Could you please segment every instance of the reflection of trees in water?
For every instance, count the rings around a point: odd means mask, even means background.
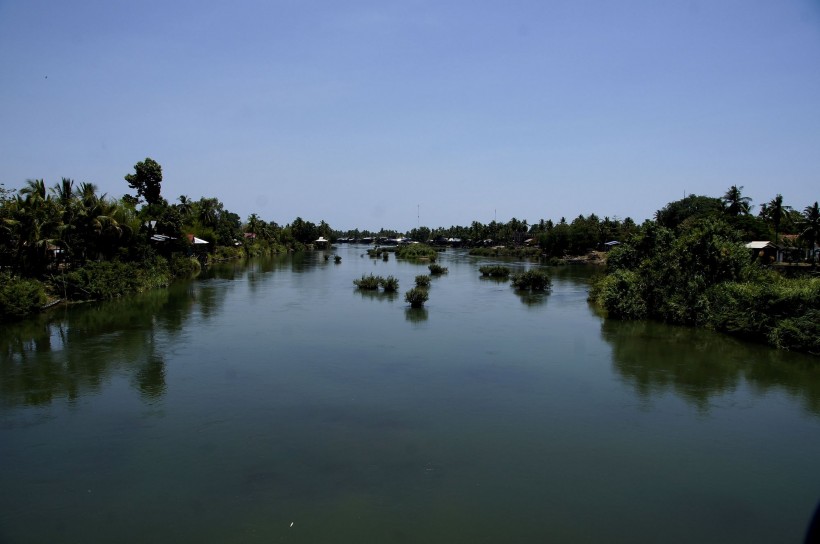
[[[548,299],[548,293],[523,290],[513,290],[523,304],[529,307],[533,307],[545,305]]]
[[[418,323],[422,322],[427,321],[428,317],[428,310],[424,307],[420,308],[405,308],[405,316],[406,320],[412,323]]]
[[[136,384],[144,399],[148,400],[160,398],[164,393],[166,388],[165,377],[165,364],[162,358],[155,353],[150,355],[147,359],[138,369],[135,376]]]
[[[648,322],[629,322],[604,319],[602,326],[602,337],[613,347],[613,362],[615,369],[625,381],[632,384],[642,399],[649,400],[653,394],[661,394],[670,390],[694,405],[701,411],[708,412],[711,397],[735,390],[742,380],[759,395],[775,388],[799,399],[809,412],[820,415],[820,361],[809,356],[774,350],[764,346],[745,343],[707,331]]]
[[[74,399],[99,390],[104,381],[117,372],[132,374],[135,385],[146,400],[158,398],[165,392],[165,364],[155,338],[159,330],[172,336],[178,332],[191,312],[193,301],[185,289],[161,289],[142,295],[137,299],[126,299],[104,303],[66,308],[25,321],[4,325],[0,331],[0,344],[3,350],[0,362],[0,405],[44,405],[61,398]]]
[[[388,302],[396,300],[399,296],[399,292],[385,292],[380,290],[358,289],[353,290],[360,295],[364,299],[377,300],[381,302],[386,301]]]

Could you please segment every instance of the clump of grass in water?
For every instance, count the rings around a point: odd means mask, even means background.
[[[425,244],[409,244],[411,245],[402,246],[397,249],[396,254],[397,258],[422,260],[420,259],[428,259],[431,261],[435,261],[437,254],[435,249]]]
[[[398,279],[392,276],[388,276],[387,278],[381,279],[380,277],[380,283],[383,288],[385,292],[394,292],[398,291],[399,284]]]
[[[354,280],[353,282],[357,288],[367,290],[378,290],[380,283],[385,280],[380,276],[374,276],[372,273],[368,276],[362,275],[361,279]]]
[[[511,272],[509,268],[505,266],[497,265],[495,266],[481,266],[479,270],[483,276],[488,277],[508,277]]]
[[[520,290],[541,291],[551,291],[551,280],[549,276],[544,270],[532,269],[525,272],[513,275],[512,280],[511,279],[513,287]]]
[[[446,267],[443,267],[438,264],[434,263],[428,266],[431,275],[438,275],[447,274],[448,270]]]
[[[415,283],[417,287],[424,288],[429,287],[432,278],[428,275],[417,275],[415,278]]]
[[[410,303],[411,307],[416,308],[421,308],[428,299],[428,291],[425,289],[416,287],[411,289],[405,293],[405,298],[406,302]]]
[[[342,259],[341,256],[337,255],[335,255],[334,258],[335,263],[340,263]]]

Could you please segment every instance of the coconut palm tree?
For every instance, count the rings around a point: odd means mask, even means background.
[[[191,215],[193,211],[194,202],[186,195],[182,195],[178,197],[179,204],[177,206],[178,209],[183,222],[187,221]]]
[[[26,185],[18,192],[23,196],[32,201],[36,200],[45,201],[49,198],[43,179],[34,180],[28,179]]]
[[[792,209],[790,206],[783,206],[783,196],[777,193],[776,197],[769,202],[762,205],[759,216],[770,222],[774,229],[775,236],[774,243],[778,244],[779,233],[781,224],[784,219],[788,220],[790,216],[789,214]]]
[[[743,186],[732,185],[727,191],[722,198],[725,206],[725,212],[732,216],[749,215],[751,208],[751,203],[752,199],[748,197],[742,196]]]
[[[47,265],[49,248],[57,242],[60,221],[57,209],[48,195],[42,180],[29,180],[16,199],[11,220],[7,223],[13,232],[12,236],[16,243],[16,263],[25,272],[31,275],[35,275],[43,272]]]
[[[815,252],[818,242],[820,242],[820,208],[818,208],[818,202],[814,202],[813,206],[808,206],[804,209],[803,214],[802,231],[800,235],[801,239],[806,243],[812,253],[812,261],[814,264],[815,258]]]

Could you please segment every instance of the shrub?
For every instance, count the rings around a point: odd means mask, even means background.
[[[335,255],[334,257],[334,261],[336,264],[341,263],[342,258],[341,257],[340,255]]]
[[[359,279],[353,281],[357,288],[367,290],[377,290],[379,286],[384,280],[379,276],[375,276],[371,274],[368,276],[363,276]]]
[[[425,288],[429,286],[431,282],[431,277],[428,275],[417,275],[415,278],[415,282],[416,286],[421,288]]]
[[[483,276],[488,277],[508,277],[511,272],[508,267],[499,265],[493,266],[481,266],[479,270]]]
[[[447,274],[448,270],[446,267],[443,267],[438,264],[434,263],[428,266],[431,275],[440,275]]]
[[[512,277],[512,286],[520,290],[543,291],[547,291],[551,289],[551,280],[549,276],[545,271],[537,269],[532,269],[522,273],[516,274]]]
[[[421,308],[428,299],[428,291],[425,289],[416,287],[411,289],[405,293],[405,298],[406,302],[410,303],[411,307],[416,308]]]
[[[383,288],[385,292],[394,292],[398,291],[399,284],[398,279],[392,276],[388,276],[387,278],[381,279],[380,277],[380,283]]]
[[[397,258],[408,259],[428,259],[434,262],[437,256],[437,251],[428,245],[419,243],[420,244],[411,244],[398,247],[396,254]]]
[[[768,339],[771,344],[780,349],[805,351],[815,355],[820,355],[820,311],[812,310],[802,316],[784,319],[777,324],[768,335]]]
[[[197,258],[192,256],[178,256],[173,257],[170,266],[171,272],[174,277],[193,277],[200,273],[201,269],[201,265]]]
[[[611,274],[600,278],[594,283],[590,293],[590,298],[606,310],[609,316],[622,319],[640,319],[646,317],[646,304],[642,296],[638,276],[634,271],[619,270]]]
[[[820,353],[820,278],[787,279],[771,275],[767,281],[739,282],[728,282],[714,287],[707,292],[703,309],[705,324],[718,330],[758,341],[764,340],[778,348]]]
[[[0,320],[18,318],[39,311],[46,302],[46,296],[43,284],[36,280],[13,277],[8,274],[0,274]]]
[[[167,260],[158,257],[152,260],[142,263],[112,261],[90,262],[81,268],[68,273],[61,277],[61,286],[69,298],[75,300],[105,300],[117,298],[130,293],[144,291],[148,289],[166,286],[170,283],[171,275]]]

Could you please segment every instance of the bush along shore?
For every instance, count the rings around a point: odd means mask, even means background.
[[[689,225],[679,233],[650,221],[622,244],[610,252],[607,260],[606,273],[595,281],[589,297],[611,317],[623,319],[653,319],[671,323],[705,327],[783,349],[795,350],[820,355],[820,277],[787,278],[753,261],[740,239],[737,231],[721,220],[708,218]]]

